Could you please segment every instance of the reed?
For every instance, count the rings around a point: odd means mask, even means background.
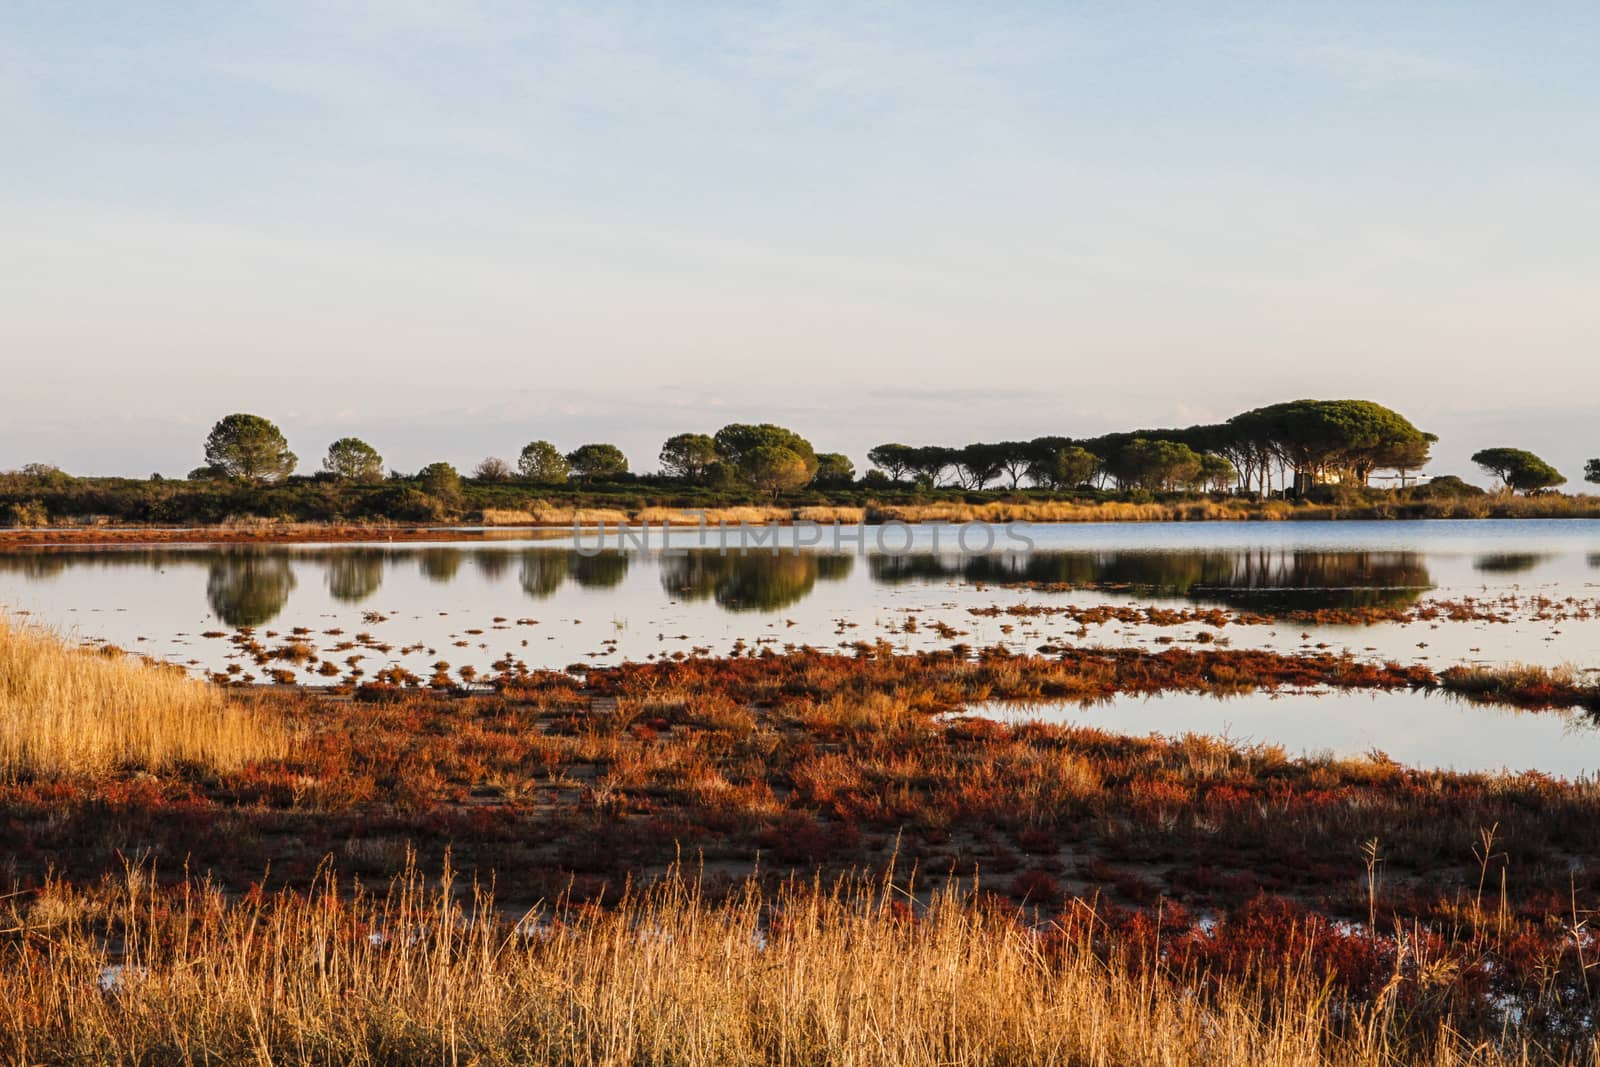
[[[657,524],[668,522],[676,526],[693,526],[703,521],[714,526],[720,523],[762,525],[788,523],[794,518],[794,510],[786,507],[758,506],[725,506],[700,509],[657,507],[642,508],[633,513],[633,521]]]
[[[832,887],[792,883],[765,895],[751,884],[714,904],[692,882],[675,878],[610,910],[556,909],[508,918],[481,887],[427,884],[412,870],[375,898],[324,879],[313,893],[231,899],[203,885],[160,887],[143,871],[89,894],[53,886],[25,906],[9,901],[11,937],[0,945],[0,1057],[15,1063],[529,1064],[596,1065],[851,1065],[1196,1064],[1326,1065],[1593,1062],[1593,1046],[1547,1060],[1517,1040],[1471,1046],[1393,995],[1353,1002],[1297,957],[1262,959],[1219,972],[1167,965],[1091,921],[1037,927],[950,885],[920,898],[893,881],[846,880]],[[1427,984],[1397,968],[1392,988]]]
[[[795,518],[800,521],[828,524],[836,523],[846,525],[856,525],[866,521],[867,509],[863,507],[843,506],[809,506],[799,508],[795,513]]]
[[[1234,519],[1279,520],[1295,516],[1296,508],[1285,502],[1216,501],[1203,499],[1168,503],[1097,502],[1087,503],[1064,501],[1017,502],[997,501],[978,503],[946,502],[900,505],[875,505],[867,508],[865,514],[868,522],[898,521],[903,522],[1129,522],[1208,521]]]
[[[529,502],[526,511],[534,525],[593,526],[603,523],[610,525],[619,525],[629,520],[629,513],[623,510],[606,508],[590,508],[553,505],[543,501],[535,500]]]
[[[537,520],[531,511],[519,509],[495,508],[484,508],[481,513],[481,521],[484,526],[502,526],[533,525]]]
[[[288,735],[264,712],[245,708],[217,688],[189,678],[180,671],[133,660],[115,651],[96,651],[71,647],[49,632],[17,625],[0,615],[0,776],[17,777],[95,776],[122,769],[157,770],[187,764],[228,771],[252,761],[285,755]]]
[[[1438,685],[1469,700],[1487,703],[1499,703],[1528,708],[1577,708],[1600,709],[1600,692],[1596,686],[1584,683],[1579,672],[1570,665],[1552,667],[1524,664],[1513,664],[1504,666],[1451,667],[1439,674]]]

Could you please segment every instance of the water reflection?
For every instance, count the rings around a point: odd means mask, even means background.
[[[520,584],[525,593],[537,599],[543,599],[553,594],[564,582],[567,574],[566,553],[561,551],[543,550],[531,550],[521,554]]]
[[[1353,655],[1424,661],[1438,669],[1461,662],[1594,663],[1600,632],[1600,522],[1384,523],[1181,524],[1036,528],[1033,554],[933,552],[957,543],[920,529],[915,552],[897,556],[837,550],[721,552],[689,542],[683,555],[660,546],[579,556],[572,540],[281,545],[87,547],[0,552],[0,610],[27,611],[34,621],[126,647],[142,637],[150,653],[210,670],[225,667],[233,646],[198,635],[243,625],[330,633],[387,622],[388,658],[422,674],[440,657],[418,649],[451,647],[453,660],[485,671],[512,647],[528,663],[544,666],[726,650],[755,635],[823,648],[885,639],[905,649],[948,648],[952,630],[974,648],[996,641],[1032,648],[1080,639],[1134,648],[1190,639],[1193,626],[1106,625],[1084,634],[1077,619],[968,612],[1019,605],[1203,605],[1253,610],[1346,608],[1370,604],[1411,605],[1428,597],[1525,598],[1529,589],[1567,605],[1561,627],[1513,604],[1490,641],[1480,627],[1441,620],[1424,635],[1402,626],[1345,627],[1343,614],[1295,625],[1229,628],[1235,646],[1293,652],[1310,644],[1349,650]],[[609,616],[624,621],[597,647],[590,619]],[[529,628],[487,627],[517,615]]]
[[[473,561],[475,568],[486,579],[492,582],[501,578],[506,572],[514,561],[514,554],[498,551],[481,551],[473,553]]]
[[[214,557],[209,564],[206,592],[212,611],[224,624],[235,627],[258,626],[271,621],[283,608],[297,582],[287,557],[280,554],[230,550]]]
[[[386,557],[383,550],[357,548],[349,550],[329,553],[325,561],[327,585],[331,595],[341,602],[354,603],[362,601],[377,591],[382,583]]]
[[[1407,766],[1473,772],[1535,770],[1568,778],[1591,777],[1600,766],[1600,736],[1591,717],[1577,711],[1522,712],[1485,706],[1418,691],[1373,692],[1344,690],[1244,694],[1222,698],[1209,694],[1176,692],[1152,696],[1123,694],[1086,706],[1066,702],[1042,704],[987,702],[970,706],[968,714],[1009,722],[1040,721],[1078,725],[1138,736],[1157,733],[1171,738],[1194,732],[1283,745],[1290,753],[1316,758],[1326,755],[1357,758],[1377,750]]]
[[[262,625],[284,608],[299,579],[324,584],[332,600],[350,605],[370,599],[389,581],[404,589],[406,581],[389,572],[405,568],[432,585],[477,578],[493,589],[516,581],[528,597],[546,600],[570,586],[595,593],[620,589],[636,567],[653,579],[665,599],[714,603],[730,613],[787,609],[816,593],[818,583],[856,581],[857,585],[1038,583],[1136,597],[1171,598],[1250,609],[1305,610],[1410,606],[1435,585],[1430,562],[1457,585],[1465,575],[1512,580],[1533,569],[1545,575],[1564,559],[1569,582],[1575,568],[1600,568],[1600,553],[1501,550],[1432,557],[1423,551],[1318,549],[1301,547],[1132,549],[1040,549],[1031,553],[867,555],[858,576],[854,553],[733,552],[691,548],[682,554],[609,550],[587,555],[566,547],[385,546],[294,547],[162,547],[119,550],[89,549],[0,553],[0,579],[58,584],[74,573],[97,586],[102,572],[147,569],[169,584],[178,573],[205,574],[206,595],[214,614],[230,625]]]
[[[1286,550],[1265,549],[1249,551],[1038,551],[1028,554],[961,556],[930,554],[868,557],[872,579],[885,584],[956,579],[970,583],[1034,582],[1090,589],[1134,591],[1143,594],[1252,606],[1309,610],[1332,608],[1399,607],[1416,602],[1433,584],[1419,552]]]
[[[670,596],[690,601],[710,599],[728,611],[773,611],[798,603],[810,593],[818,580],[837,581],[849,577],[855,557],[841,554],[779,554],[725,555],[712,551],[692,551],[682,556],[668,556],[661,560],[660,584]]]
[[[629,571],[630,555],[621,551],[603,551],[593,555],[583,555],[573,551],[568,555],[568,573],[579,586],[595,589],[613,588],[621,584]]]
[[[13,573],[30,580],[43,580],[52,578],[64,572],[73,561],[70,554],[57,552],[30,552],[15,554],[0,554],[0,573]]]
[[[461,549],[436,547],[418,550],[418,564],[421,572],[428,580],[436,582],[447,582],[454,579],[466,555]]]
[[[1476,570],[1487,573],[1500,574],[1523,573],[1534,569],[1549,557],[1543,554],[1533,553],[1492,553],[1475,558],[1473,566]]]

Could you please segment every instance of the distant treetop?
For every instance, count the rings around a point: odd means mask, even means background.
[[[1497,447],[1479,451],[1471,457],[1472,461],[1485,471],[1500,479],[1507,490],[1531,492],[1564,484],[1567,480],[1555,468],[1533,453],[1521,449],[1506,447]]]
[[[609,479],[628,472],[628,462],[625,455],[617,446],[607,443],[591,443],[579,446],[565,457],[573,473],[587,481],[597,481]]]
[[[1426,465],[1436,436],[1418,429],[1399,413],[1369,400],[1304,400],[1275,404],[1242,413],[1221,424],[1110,433],[1087,439],[1048,436],[1026,441],[975,443],[961,447],[882,444],[868,451],[868,459],[893,482],[912,477],[925,484],[937,484],[949,474],[962,488],[981,489],[1004,477],[1016,489],[1025,476],[1037,485],[1061,488],[1109,478],[1125,489],[1225,488],[1231,483],[1269,493],[1278,474],[1304,476],[1314,482],[1342,481],[1366,484],[1375,471],[1391,469],[1405,475]]]
[[[744,482],[776,497],[779,492],[799,488],[811,482],[819,467],[819,460],[810,442],[794,431],[772,424],[728,424],[715,434],[713,440],[717,454]]]
[[[280,430],[267,419],[252,414],[236,413],[226,417],[215,424],[205,442],[205,463],[230,477],[258,483],[275,482],[287,477],[296,468],[297,458],[290,450]]]
[[[370,445],[356,437],[342,437],[331,444],[322,465],[324,471],[343,481],[363,483],[373,483],[383,480],[383,461],[381,455]]]
[[[667,439],[660,452],[659,459],[663,473],[697,483],[703,480],[709,467],[719,459],[716,443],[711,436],[699,433],[681,433]]]
[[[570,471],[570,466],[567,460],[553,444],[544,440],[536,440],[525,446],[520,453],[517,468],[521,477],[542,484],[558,484],[567,481]]]
[[[441,501],[452,501],[460,496],[462,485],[460,474],[452,464],[440,460],[424,467],[416,474],[416,481],[422,492]]]

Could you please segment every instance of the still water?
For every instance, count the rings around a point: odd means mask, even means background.
[[[1378,753],[1408,767],[1468,772],[1535,771],[1562,778],[1595,777],[1600,770],[1600,731],[1593,716],[1581,711],[1528,711],[1472,704],[1442,692],[1388,691],[1297,691],[1276,693],[1260,692],[1227,697],[1185,692],[1145,696],[1122,694],[1096,704],[990,702],[972,706],[965,714],[1007,722],[1043,721],[1140,736],[1155,734],[1173,738],[1189,734],[1219,736],[1244,745],[1259,743],[1279,745],[1289,757],[1357,757]]]
[[[532,668],[803,646],[829,650],[885,640],[901,651],[1002,644],[1016,651],[1068,645],[1162,646],[1210,637],[1225,645],[1290,651],[1313,648],[1426,664],[1526,662],[1600,667],[1600,521],[1357,522],[1031,525],[995,535],[993,550],[963,553],[960,528],[937,526],[843,532],[775,530],[778,545],[722,551],[695,531],[677,530],[664,546],[658,529],[646,548],[592,535],[414,544],[29,549],[0,554],[0,605],[82,640],[110,643],[193,668],[258,676],[260,670],[219,634],[251,626],[268,646],[301,627],[322,654],[360,632],[387,650],[358,649],[365,676],[393,664],[424,675],[440,660],[484,671],[508,657]],[[1172,625],[1076,618],[1060,610],[1105,607],[1225,608],[1230,614],[1458,605],[1466,597],[1496,621],[1440,619],[1352,626],[1279,621],[1216,627],[1195,619]],[[305,665],[285,664],[311,683],[330,680]],[[985,545],[988,537],[967,532],[966,545]]]

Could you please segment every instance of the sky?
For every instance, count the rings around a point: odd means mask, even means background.
[[[180,475],[200,463],[204,433],[224,413],[248,410],[278,422],[309,472],[336,436],[367,438],[396,470],[516,454],[528,440],[619,443],[637,470],[652,470],[665,436],[737,422],[778,421],[856,462],[881,441],[949,444],[1215,421],[1263,403],[1302,397],[1375,399],[1441,436],[1431,472],[1475,476],[1467,456],[1492,444],[1535,449],[1580,485],[1583,460],[1600,452],[1600,8],[1592,4],[872,3],[478,3],[468,0],[198,4],[12,0],[0,5],[0,468],[50,461],[76,473]]]

